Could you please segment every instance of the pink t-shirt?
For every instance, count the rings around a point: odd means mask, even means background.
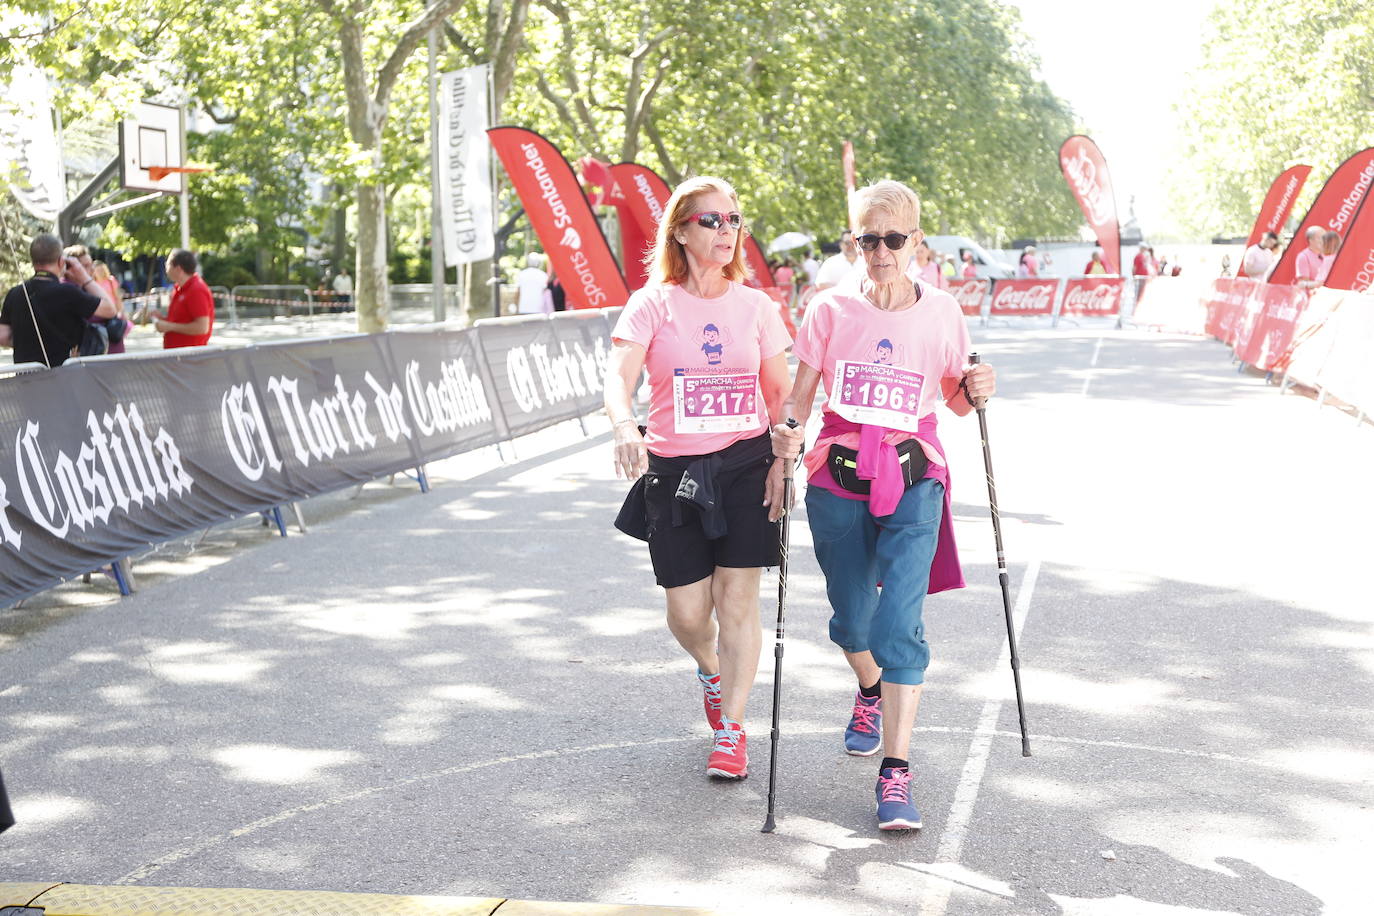
[[[733,282],[725,294],[712,300],[693,296],[675,284],[645,286],[633,294],[618,320],[612,338],[645,346],[651,394],[645,441],[649,451],[662,457],[709,454],[766,432],[770,425],[758,378],[762,361],[785,351],[791,342],[773,300],[764,293]]]
[[[836,409],[852,421],[907,430],[889,441],[915,438],[915,426],[942,401],[941,379],[962,377],[971,344],[965,319],[955,299],[946,292],[922,283],[920,300],[907,310],[887,311],[878,308],[853,287],[825,290],[814,298],[805,315],[793,350],[798,360],[820,371],[827,396],[823,414]],[[807,468],[824,467],[824,450],[819,443],[806,458]],[[837,405],[836,372],[842,361],[844,374]]]
[[[1300,280],[1325,280],[1325,274],[1323,268],[1326,257],[1315,252],[1310,247],[1304,249],[1297,255],[1295,265],[1295,279]]]

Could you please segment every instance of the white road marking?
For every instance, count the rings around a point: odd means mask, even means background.
[[[1085,372],[1083,384],[1080,391],[1081,396],[1086,397],[1094,373],[1093,371],[1097,366],[1100,354],[1105,338],[1105,334],[1098,337],[1090,362],[1089,368]]]
[[[954,796],[949,815],[934,858],[935,864],[954,864],[959,862],[979,791],[985,774],[993,740],[998,734],[996,727],[1006,696],[1005,690],[999,689],[995,696],[989,696],[984,705]],[[1027,616],[1040,566],[1039,559],[1032,559],[1026,567],[1013,610],[1013,625],[1018,641]],[[921,916],[944,916],[954,886],[948,881],[937,885],[933,896],[921,902]],[[996,670],[1007,670],[1010,665],[1010,642],[1004,638],[996,666]]]
[[[115,885],[137,884],[166,867],[191,858],[227,842],[285,822],[295,817],[353,802],[420,783],[506,764],[608,751],[705,741],[701,734],[678,737],[547,750],[497,758],[420,774],[398,781],[362,789],[276,812],[225,833],[205,838],[168,853],[111,882]],[[1049,744],[1112,749],[1203,759],[1246,767],[1285,768],[1276,762],[1245,758],[1227,754],[1122,742],[1049,735],[1036,732],[1036,745]],[[950,726],[917,726],[916,733],[962,735],[1019,739],[1018,731],[991,731],[985,735],[974,729]],[[839,728],[828,727],[787,727],[785,736],[838,736]],[[947,875],[949,869],[917,868],[925,873]],[[780,834],[788,835],[788,816],[779,820]]]

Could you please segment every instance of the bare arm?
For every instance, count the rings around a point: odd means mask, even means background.
[[[85,292],[89,295],[93,295],[101,300],[100,304],[91,317],[103,319],[114,318],[118,313],[118,307],[102,284],[92,279],[90,275],[76,258],[68,257],[65,260],[67,272],[73,281]],[[90,287],[95,287],[94,292]]]
[[[0,347],[12,347],[12,329],[10,325],[5,323],[0,323]]]
[[[189,335],[202,335],[208,333],[210,329],[210,318],[206,316],[200,316],[189,322],[172,322],[160,317],[155,319],[154,323],[156,330],[160,333],[174,332]]]
[[[608,418],[612,424],[615,446],[615,462],[618,475],[635,480],[648,471],[648,454],[633,411],[632,394],[644,367],[647,350],[641,345],[628,341],[617,339],[613,343],[604,378],[604,401]]]
[[[947,377],[941,380],[941,389],[947,407],[959,417],[967,416],[974,408],[976,402],[990,398],[996,391],[996,374],[992,367],[985,363],[979,363],[968,368],[961,377]]]
[[[821,376],[819,371],[805,363],[799,362],[795,378],[790,392],[782,404],[787,417],[795,418],[801,427],[805,427],[809,419]]]
[[[781,352],[761,362],[760,371],[760,382],[771,423],[775,425],[784,422],[788,416],[784,411],[784,399],[790,390],[790,383],[786,353]]]

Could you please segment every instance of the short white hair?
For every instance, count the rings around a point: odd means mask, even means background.
[[[876,212],[883,212],[894,218],[905,228],[918,229],[920,221],[920,200],[915,191],[901,182],[890,180],[883,180],[867,186],[855,192],[850,203],[854,226],[864,226],[871,215]]]

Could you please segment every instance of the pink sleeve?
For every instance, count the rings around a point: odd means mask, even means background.
[[[814,302],[806,311],[793,348],[793,352],[799,362],[819,371],[823,369],[824,355],[829,334],[828,329],[830,314],[828,303],[818,304]]]
[[[765,360],[785,351],[793,343],[778,311],[778,305],[772,298],[765,295],[759,309],[760,319],[759,331],[761,346],[761,359]]]
[[[663,321],[664,315],[656,299],[650,296],[646,290],[639,290],[634,293],[619,317],[612,333],[612,338],[624,340],[641,345],[647,350]]]

